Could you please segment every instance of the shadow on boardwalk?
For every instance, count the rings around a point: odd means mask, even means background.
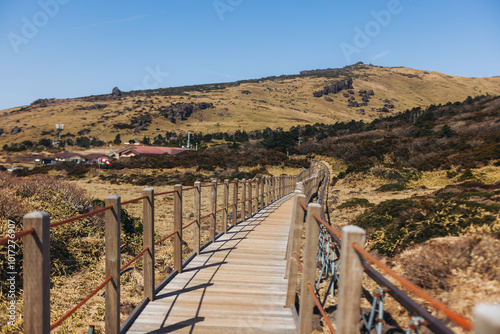
[[[292,333],[296,331],[295,323],[290,309],[284,308],[286,294],[287,282],[284,278],[286,265],[284,260],[292,209],[292,200],[285,198],[262,210],[252,218],[236,226],[209,246],[190,262],[187,267],[156,295],[155,301],[148,304],[129,329],[128,333],[166,333],[170,332],[189,333]]]

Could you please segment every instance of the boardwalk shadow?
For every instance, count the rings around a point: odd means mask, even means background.
[[[193,291],[200,289],[204,289],[208,287],[213,285],[213,283],[205,283],[203,284],[198,285],[191,287],[185,288],[171,292],[163,294],[160,294],[155,297],[155,299],[159,299],[166,298],[173,296],[177,296],[183,293],[185,293]]]
[[[227,263],[226,261],[222,261],[220,262],[214,263],[202,265],[203,266],[194,267],[182,270],[184,271],[182,272],[187,272],[199,270],[208,268],[213,267],[217,267]]]
[[[182,329],[188,327],[193,326],[197,323],[201,322],[205,320],[205,317],[193,317],[193,318],[173,324],[150,332],[146,332],[149,334],[160,333],[169,333],[173,331]]]
[[[280,200],[279,202],[266,208],[256,215],[245,222],[240,223],[227,234],[230,234],[229,238],[221,238],[214,243],[212,245],[219,249],[208,249],[199,253],[205,255],[200,262],[205,264],[200,264],[195,267],[186,267],[178,277],[188,272],[186,281],[183,282],[183,288],[178,290],[156,295],[155,300],[171,298],[173,299],[166,302],[166,307],[161,311],[163,319],[159,325],[160,328],[147,333],[163,333],[172,332],[178,330],[185,332],[193,333],[200,322],[205,321],[205,317],[201,316],[202,306],[206,299],[207,293],[207,289],[213,285],[217,275],[224,265],[228,263],[227,259],[236,250],[243,240],[250,239],[252,234],[258,226],[262,225],[268,217],[278,209],[285,200]],[[177,312],[173,317],[175,305],[180,305],[185,308],[190,303],[190,309],[183,309],[181,313]],[[206,283],[188,287],[191,282],[200,282],[201,277]],[[178,321],[180,317],[187,320]],[[186,293],[196,291],[190,295]],[[214,260],[218,262],[209,263]]]

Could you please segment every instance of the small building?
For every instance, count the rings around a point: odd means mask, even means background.
[[[43,166],[56,164],[57,162],[55,158],[56,157],[43,157],[40,159],[35,159],[35,163],[39,163],[38,162],[37,160],[40,160],[40,164]]]
[[[61,152],[54,155],[56,161],[58,162],[62,162],[66,161],[67,162],[73,162],[80,163],[85,161],[85,157],[80,154],[71,152]]]
[[[117,158],[121,158],[137,156],[152,156],[171,155],[175,155],[173,156],[184,154],[188,154],[186,153],[190,152],[182,148],[170,147],[146,146],[130,146],[120,150],[116,154]]]
[[[92,153],[83,156],[85,160],[85,163],[88,164],[100,163],[101,159],[110,160],[111,160],[111,157],[105,154],[99,153]]]

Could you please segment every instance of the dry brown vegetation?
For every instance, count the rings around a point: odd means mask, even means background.
[[[159,90],[129,93],[118,99],[109,99],[106,95],[74,99],[44,101],[24,108],[14,108],[0,112],[0,118],[4,134],[0,136],[0,147],[7,143],[20,143],[26,140],[52,139],[56,133],[42,135],[42,133],[54,130],[54,124],[63,123],[66,127],[62,134],[71,134],[78,137],[78,132],[85,130],[85,135],[105,141],[112,141],[119,132],[124,142],[132,139],[141,140],[145,136],[152,138],[167,131],[182,132],[192,131],[205,133],[232,132],[241,129],[248,131],[270,127],[287,129],[293,126],[318,123],[332,124],[338,121],[362,120],[368,121],[416,107],[464,100],[468,96],[487,94],[500,95],[500,77],[484,78],[471,78],[451,76],[435,72],[427,72],[400,67],[395,68],[361,65],[349,70],[339,77],[320,75],[292,76],[249,81],[236,85],[226,85],[221,89],[212,89],[207,86],[176,88],[171,92]],[[341,94],[328,94],[332,101],[313,97],[313,92],[342,79],[348,75],[353,76],[356,99],[360,101],[358,90],[373,90],[375,94],[367,107],[355,108],[347,107],[348,99]],[[214,107],[194,112],[187,120],[172,123],[162,115],[161,109],[174,103],[213,103]],[[116,129],[113,124],[134,124],[133,119],[141,119],[147,116],[152,118],[148,128],[135,132],[130,129]],[[387,98],[395,107],[389,114],[376,112],[384,105]],[[16,126],[23,130],[14,136],[7,134]]]
[[[0,172],[0,218],[6,222],[7,218],[15,220],[18,224],[16,231],[22,230],[21,217],[30,211],[41,210],[49,212],[52,221],[68,218],[93,209],[92,201],[96,199],[102,200],[108,195],[119,194],[123,201],[142,196],[142,191],[146,186],[118,185],[99,181],[97,175],[88,177],[84,180],[72,181],[61,181],[52,176],[34,176],[22,178],[16,177]],[[51,323],[55,321],[75,305],[104,280],[103,224],[100,219],[86,219],[51,230],[51,260],[52,264],[51,287]],[[100,292],[53,332],[58,333],[79,333],[87,330],[89,325],[95,325],[97,330],[103,331],[104,307],[104,298]],[[138,259],[132,266],[136,268],[121,275],[121,321],[124,321],[143,297],[142,259]],[[155,198],[155,240],[159,239],[173,232],[173,194],[168,194]],[[169,239],[156,247],[155,280],[157,285],[173,270],[173,246]],[[141,250],[141,235],[128,237],[122,236],[122,264],[126,263]],[[183,219],[185,225],[194,220],[193,206],[194,200],[194,190],[183,191],[184,214]],[[183,260],[193,253],[194,230],[192,226],[183,231],[184,246]],[[17,297],[18,307],[18,318],[15,326],[6,326],[1,329],[0,333],[15,333],[22,332],[22,294]],[[210,187],[202,187],[202,216],[210,212]],[[142,202],[127,205],[125,208],[132,217],[142,217]],[[279,175],[286,171],[291,175],[298,174],[302,169],[269,167],[270,172]],[[209,219],[203,219],[201,240],[203,244],[208,241]],[[6,299],[2,291],[0,307],[1,314],[0,321],[6,323]],[[70,262],[66,254],[56,247],[62,243],[68,243],[67,249],[71,249],[74,253]],[[218,202],[217,209],[223,208],[223,187],[219,184],[217,194]],[[173,190],[173,186],[160,186],[154,188],[156,193]],[[217,215],[217,232],[222,232],[222,212]],[[0,235],[5,235],[7,225],[2,223]],[[233,185],[229,189],[230,204],[233,196]],[[21,249],[17,254],[18,259],[22,258],[22,240]],[[5,266],[3,257],[0,265]],[[185,184],[186,189],[193,184]],[[241,198],[241,186],[238,197]],[[82,229],[88,232],[82,234]],[[241,212],[237,213],[241,219]]]
[[[472,318],[472,310],[475,305],[487,302],[497,302],[500,298],[500,255],[498,251],[500,244],[498,233],[472,230],[462,235],[434,238],[424,243],[410,247],[392,257],[382,256],[381,259],[402,275],[425,290],[434,297],[468,318]],[[390,182],[372,170],[365,173],[352,174],[336,183],[330,190],[328,206],[332,223],[338,230],[349,224],[353,224],[360,215],[370,211],[373,207],[354,205],[340,205],[351,202],[353,198],[360,198],[375,205],[388,201],[419,197],[433,198],[437,195],[446,193],[443,188],[452,193],[461,194],[454,185],[460,184],[459,175],[450,178],[446,171],[434,171],[424,172],[418,180],[412,181],[407,189],[402,191],[386,192],[375,191],[379,186]],[[480,181],[487,185],[494,185],[500,181],[500,167],[491,165],[471,170],[478,177]],[[388,296],[385,309],[403,329],[411,317],[406,310],[390,297]],[[467,333],[431,307],[424,301],[402,287],[407,294],[426,307],[430,312],[457,333]],[[484,193],[489,199],[468,193],[469,199],[483,201],[487,203],[499,203],[498,190],[489,192],[496,194],[492,197]],[[365,276],[364,283],[365,288],[372,293],[377,289],[377,285]],[[341,166],[332,168],[333,172],[343,170]],[[323,159],[327,162],[339,165],[332,159]],[[335,305],[335,298],[328,301],[328,305]],[[497,211],[496,225],[500,224]],[[370,307],[365,300],[364,307]]]

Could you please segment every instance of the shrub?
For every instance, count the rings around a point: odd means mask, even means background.
[[[366,199],[360,198],[353,198],[345,202],[338,206],[337,205],[337,209],[347,208],[359,206],[362,207],[371,207],[375,205]]]
[[[438,191],[436,198],[420,198],[384,201],[369,211],[361,215],[355,220],[354,224],[366,229],[369,235],[369,246],[383,254],[390,256],[413,245],[419,244],[436,237],[453,236],[474,232],[491,233],[500,236],[500,204],[490,204],[461,199],[462,194],[466,193],[467,189],[463,188],[461,192],[446,196],[440,195]]]
[[[391,192],[402,191],[406,189],[406,185],[401,183],[389,183],[391,184],[387,184],[383,185],[376,189],[376,191],[383,192]]]

